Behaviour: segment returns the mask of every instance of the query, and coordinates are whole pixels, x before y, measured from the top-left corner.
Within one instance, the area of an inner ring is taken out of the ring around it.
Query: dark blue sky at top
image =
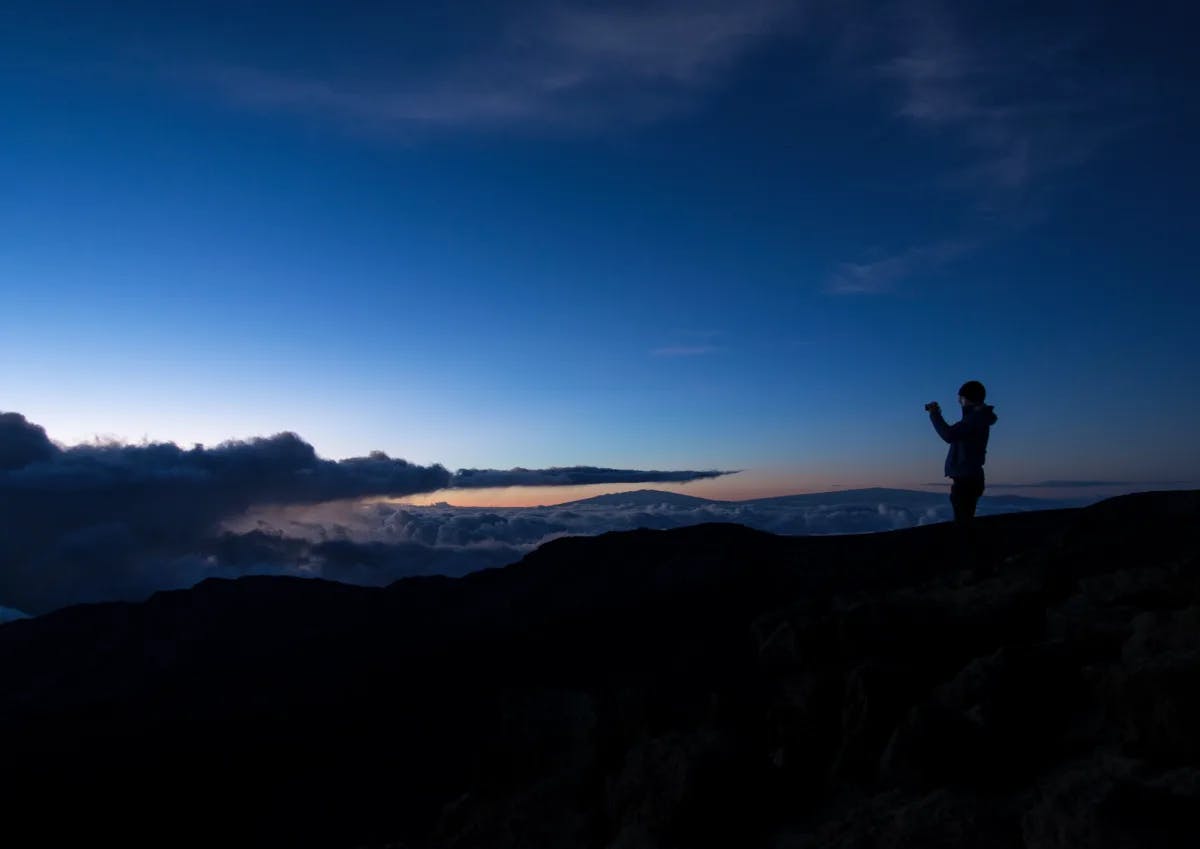
[[[1196,442],[1200,239],[1195,49],[1185,5],[736,2],[563,3],[539,4],[295,3],[8,3],[0,14],[0,408],[20,411],[65,443],[98,435],[208,442],[293,429],[330,457],[376,450],[453,467],[574,464],[772,470],[780,488],[937,480],[941,452],[920,406],[935,397],[949,408],[963,379],[983,379],[999,412],[990,467],[994,479],[1196,480],[1200,475]]]

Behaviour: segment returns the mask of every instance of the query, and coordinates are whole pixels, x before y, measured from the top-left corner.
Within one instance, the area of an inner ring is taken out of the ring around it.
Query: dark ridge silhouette
[[[455,578],[411,578],[377,589],[312,580],[267,577],[206,581],[191,589],[160,593],[145,602],[83,605],[0,626],[0,751],[3,757],[6,846],[118,845],[300,847],[681,847],[1178,847],[1195,845],[1200,786],[1200,491],[1127,495],[1084,508],[983,517],[974,549],[962,551],[949,524],[846,537],[778,537],[729,524],[556,540],[508,567]]]

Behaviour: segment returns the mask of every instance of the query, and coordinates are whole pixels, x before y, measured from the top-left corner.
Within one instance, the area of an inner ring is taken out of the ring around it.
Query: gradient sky
[[[587,3],[17,2],[0,10],[0,405],[22,413],[63,444],[100,437],[206,443],[293,430],[330,458],[373,451],[453,468],[569,465],[748,470],[684,490],[714,497],[745,497],[844,486],[917,486],[940,479],[943,451],[921,407],[935,398],[948,408],[964,379],[982,379],[998,412],[988,469],[993,482],[1104,480],[1128,487],[1199,480],[1200,288],[1200,114],[1193,86],[1200,73],[1186,4],[715,2]]]

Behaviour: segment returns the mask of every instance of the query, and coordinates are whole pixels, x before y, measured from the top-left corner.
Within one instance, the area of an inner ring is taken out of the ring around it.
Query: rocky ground
[[[380,590],[281,577],[208,582],[138,604],[87,605],[0,627],[0,735],[6,844],[55,846],[114,839],[123,844],[351,847],[606,847],[894,848],[905,847],[1192,847],[1200,837],[1200,491],[1123,496],[1083,509],[986,517],[970,541],[946,525],[851,537],[777,537],[728,524],[557,540],[511,566],[459,578],[416,578]]]

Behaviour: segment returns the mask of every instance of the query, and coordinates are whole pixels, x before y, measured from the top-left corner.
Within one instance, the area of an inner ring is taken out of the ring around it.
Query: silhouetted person
[[[956,525],[965,530],[970,527],[978,501],[985,488],[984,467],[990,427],[998,420],[993,407],[983,403],[986,396],[985,386],[977,381],[968,381],[959,389],[958,400],[962,409],[962,419],[950,426],[943,417],[938,402],[925,405],[937,434],[950,445],[944,467],[945,476],[952,479],[950,497]]]

